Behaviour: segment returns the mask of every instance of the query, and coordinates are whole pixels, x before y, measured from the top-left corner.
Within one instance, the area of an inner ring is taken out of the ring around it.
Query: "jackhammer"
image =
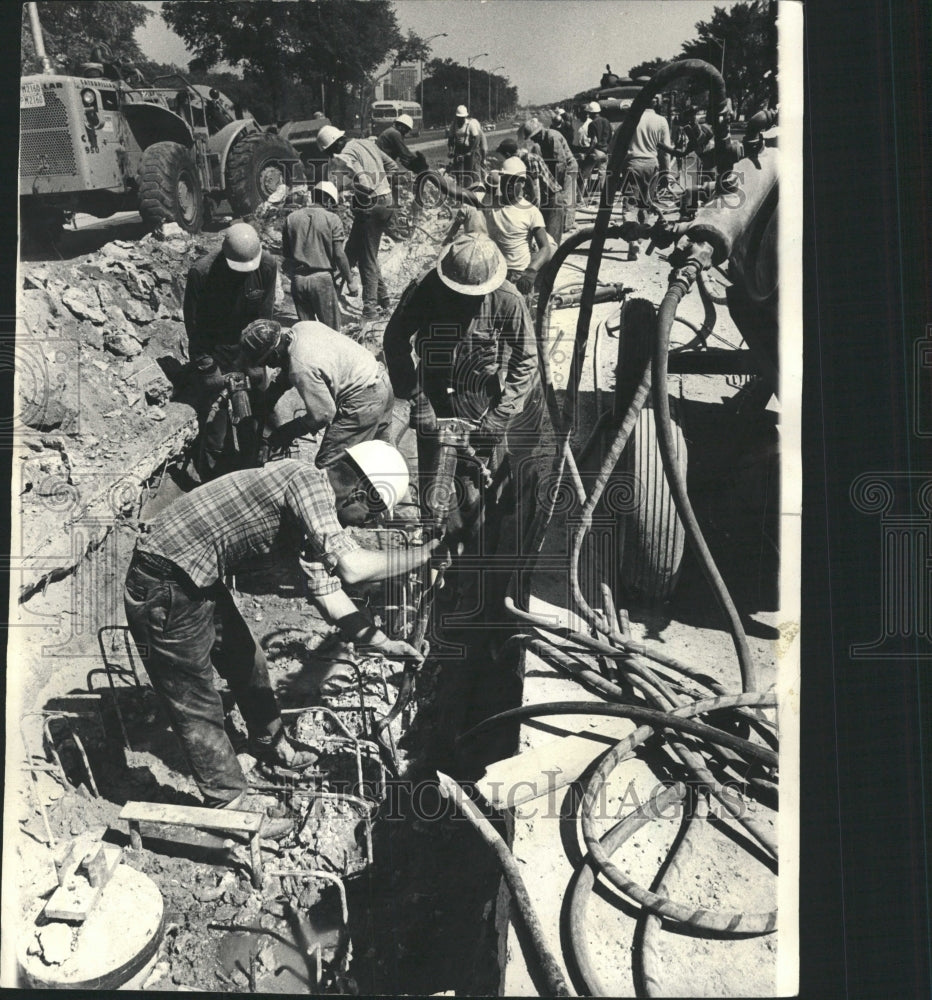
[[[436,418],[438,447],[436,466],[431,472],[430,481],[423,495],[424,505],[430,512],[424,523],[425,541],[432,539],[446,540],[449,520],[456,503],[455,477],[458,463],[463,456],[477,464],[482,484],[486,488],[492,484],[492,473],[470,444],[470,433],[479,426],[474,420],[455,418]],[[425,564],[421,570],[420,602],[411,635],[407,641],[426,657],[430,647],[427,636],[435,591],[442,589],[445,569],[451,564],[450,554],[438,565]],[[399,692],[394,705],[388,714],[374,722],[375,735],[380,745],[391,755],[391,751],[385,737],[385,731],[409,703],[413,692],[417,664],[410,661],[405,665]]]

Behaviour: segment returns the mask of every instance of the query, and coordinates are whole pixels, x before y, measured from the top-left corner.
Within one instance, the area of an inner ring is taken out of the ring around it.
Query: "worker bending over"
[[[291,278],[292,297],[299,320],[319,320],[335,330],[341,330],[342,319],[334,276],[339,273],[350,295],[358,295],[360,289],[353,276],[344,248],[345,235],[343,225],[335,210],[340,199],[336,186],[327,180],[316,184],[311,192],[312,204],[294,211],[286,218],[282,231],[283,272]]]
[[[241,339],[242,358],[248,367],[263,366],[278,370],[270,382],[271,404],[292,387],[296,392],[298,406],[303,412],[273,429],[266,439],[269,451],[285,451],[297,439],[324,431],[314,460],[318,468],[334,468],[333,484],[339,502],[344,501],[355,484],[355,477],[348,481],[339,475],[343,453],[357,443],[372,440],[389,441],[394,398],[388,374],[383,366],[367,348],[320,322],[306,321],[284,330],[275,321],[257,321],[244,330]]]
[[[314,754],[296,748],[286,736],[262,647],[251,633],[222,579],[243,563],[278,551],[297,555],[306,578],[308,596],[329,623],[337,624],[345,640],[360,648],[389,656],[421,658],[408,643],[391,640],[358,610],[342,587],[408,572],[426,562],[437,543],[402,550],[374,551],[364,550],[341,528],[328,472],[294,460],[283,460],[262,468],[236,471],[181,497],[166,509],[137,543],[126,578],[124,596],[127,622],[153,686],[160,696],[207,807],[248,808],[246,779],[224,725],[224,708],[212,677],[214,667],[227,683],[247,726],[252,754],[269,763],[295,769],[314,763]],[[386,443],[370,441],[354,446],[344,456],[373,512],[389,510],[407,489],[408,473],[402,456]]]
[[[388,309],[390,298],[380,270],[378,255],[382,235],[391,223],[393,208],[392,188],[387,176],[399,171],[398,165],[378,147],[373,139],[347,139],[345,132],[331,125],[320,128],[317,140],[319,148],[330,158],[329,177],[340,190],[347,188],[352,191],[353,223],[346,247],[347,256],[351,265],[358,265],[362,284],[363,318],[367,320],[377,318],[380,309]]]
[[[200,438],[197,452],[196,469],[203,482],[253,462],[256,442],[243,442],[239,450],[231,432],[227,407],[215,405],[224,387],[226,374],[237,369],[240,331],[253,319],[272,317],[275,304],[278,268],[274,257],[262,249],[258,234],[250,224],[239,222],[226,229],[221,249],[206,255],[194,263],[188,273],[184,295],[183,310],[189,355],[197,377],[201,397],[199,401]]]

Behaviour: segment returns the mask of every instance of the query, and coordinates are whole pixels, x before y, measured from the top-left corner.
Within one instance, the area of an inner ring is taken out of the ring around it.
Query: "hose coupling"
[[[668,283],[670,287],[679,286],[683,295],[690,290],[701,272],[710,268],[713,262],[713,248],[711,244],[705,241],[695,242],[688,237],[684,237],[670,256],[670,260],[674,267],[670,275]]]

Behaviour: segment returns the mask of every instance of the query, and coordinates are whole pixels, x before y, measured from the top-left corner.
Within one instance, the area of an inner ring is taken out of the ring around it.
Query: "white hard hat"
[[[324,151],[334,144],[337,140],[345,135],[345,132],[332,125],[325,125],[319,131],[317,137],[317,143],[319,148]]]
[[[259,268],[262,255],[262,246],[257,232],[252,226],[244,222],[231,224],[226,231],[222,245],[222,253],[230,269],[239,272],[252,272]]]
[[[442,282],[450,289],[461,294],[473,296],[485,295],[501,286],[507,275],[507,264],[500,250],[488,236],[478,233],[463,233],[441,251],[436,270]]]
[[[526,176],[527,172],[526,163],[519,157],[514,156],[506,158],[503,163],[500,172],[502,176]]]
[[[334,203],[339,203],[339,193],[335,184],[330,181],[321,181],[314,185],[314,190],[330,196]]]
[[[595,101],[593,101],[588,104],[586,108],[587,112],[597,113],[601,111],[601,107],[599,103]]]
[[[409,129],[413,130],[414,124],[412,117],[406,114],[400,114],[395,120],[395,124],[406,125]]]
[[[456,109],[455,113],[455,117],[468,117],[468,110],[465,105],[459,105]]]
[[[556,115],[562,115],[566,113],[562,107],[557,107],[554,111],[555,116]]]
[[[346,449],[346,453],[358,470],[368,482],[371,489],[367,490],[370,500],[377,500],[386,511],[390,511],[403,497],[408,489],[409,479],[409,470],[404,458],[396,448],[381,440],[371,440],[352,445]]]

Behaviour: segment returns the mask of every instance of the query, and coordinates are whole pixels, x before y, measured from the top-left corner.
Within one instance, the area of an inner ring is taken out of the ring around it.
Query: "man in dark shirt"
[[[312,204],[291,213],[285,221],[282,231],[283,271],[292,278],[291,290],[298,320],[319,320],[338,332],[343,325],[334,278],[338,270],[350,295],[358,295],[360,290],[353,276],[344,248],[345,234],[342,222],[335,211],[339,198],[335,184],[322,180],[312,190]]]
[[[464,530],[461,538],[474,555],[491,554],[502,518],[516,511],[519,499],[526,502],[532,463],[524,460],[539,443],[542,407],[533,324],[523,296],[506,280],[507,266],[503,256],[487,235],[469,234],[458,237],[442,251],[437,265],[424,273],[406,288],[384,332],[384,355],[396,397],[412,400],[412,423],[417,429],[419,472],[426,515],[430,515],[427,485],[437,466],[439,451],[436,418],[458,417],[478,424],[469,442],[496,478],[498,502],[488,493],[480,494],[475,464],[464,460],[457,467],[459,509],[449,520],[454,531]],[[488,531],[482,536],[480,526],[483,516]],[[412,361],[412,345],[419,364]],[[481,543],[489,552],[476,551]]]
[[[248,223],[234,223],[226,232],[221,250],[209,254],[194,263],[188,272],[183,308],[189,355],[200,383],[201,397],[199,401],[200,435],[196,466],[199,476],[205,481],[249,463],[243,452],[238,451],[231,435],[227,406],[215,405],[224,387],[224,374],[238,369],[239,337],[243,328],[255,319],[272,317],[278,281],[278,266],[275,258],[262,249],[258,234]]]
[[[402,550],[371,551],[361,548],[340,526],[328,472],[295,460],[282,460],[260,469],[240,470],[201,487],[175,501],[138,541],[126,578],[124,596],[126,618],[152,684],[162,700],[206,805],[217,808],[250,808],[245,801],[247,782],[227,733],[222,702],[213,682],[213,667],[227,683],[248,728],[251,754],[273,765],[297,770],[314,762],[315,754],[295,748],[284,732],[263,649],[250,632],[222,578],[245,561],[280,551],[295,553],[306,576],[309,598],[328,621],[338,626],[345,640],[391,657],[421,659],[408,643],[390,639],[358,610],[341,585],[378,580],[410,571],[428,561],[437,542]],[[375,506],[389,509],[407,489],[408,474],[402,455],[383,442],[367,441],[350,450],[345,459],[356,468],[361,489]]]
[[[376,143],[388,156],[407,170],[411,170],[416,160],[416,154],[411,151],[405,142],[405,138],[413,129],[413,119],[405,114],[401,114],[394,122],[392,126],[385,129],[377,136]]]

